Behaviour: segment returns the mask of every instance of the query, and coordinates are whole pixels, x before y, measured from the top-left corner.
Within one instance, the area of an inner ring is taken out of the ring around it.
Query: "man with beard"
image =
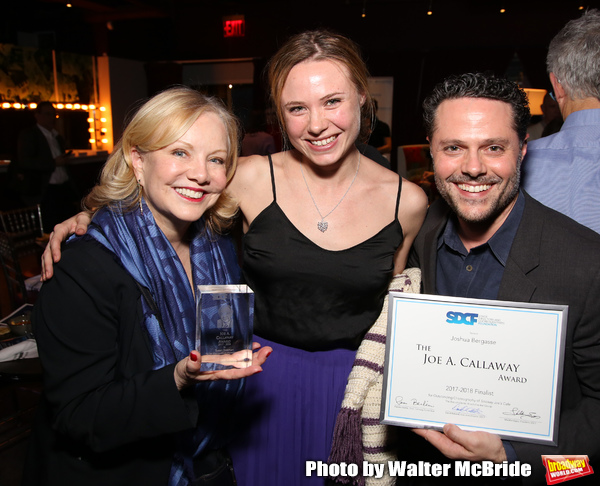
[[[437,86],[424,103],[424,118],[433,160],[436,185],[442,198],[433,204],[415,241],[408,266],[420,266],[424,293],[461,297],[569,305],[558,443],[553,446],[501,440],[499,436],[484,432],[469,432],[447,423],[442,432],[420,429],[415,431],[424,441],[411,440],[409,429],[403,429],[399,460],[442,462],[450,460],[492,461],[499,463],[518,460],[531,465],[532,476],[519,478],[525,484],[545,484],[545,472],[540,455],[587,454],[592,464],[600,458],[600,308],[600,236],[563,215],[542,205],[519,188],[520,166],[527,149],[526,140],[530,115],[526,95],[515,83],[489,75],[467,74],[448,78]],[[423,484],[434,478],[416,478],[416,484]],[[485,483],[485,478],[475,478],[477,484]],[[443,483],[445,478],[435,478],[436,484]],[[452,484],[456,479],[450,476],[447,481]],[[531,343],[534,353],[536,343]]]

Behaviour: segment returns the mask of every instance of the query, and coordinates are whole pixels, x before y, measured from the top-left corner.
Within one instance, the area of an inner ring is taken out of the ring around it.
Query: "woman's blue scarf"
[[[88,234],[114,253],[123,266],[139,284],[149,290],[156,305],[162,321],[161,325],[151,302],[142,299],[144,317],[142,325],[150,338],[154,359],[154,370],[184,359],[195,347],[196,311],[195,299],[183,266],[171,244],[157,225],[149,208],[143,200],[143,213],[138,209],[126,211],[119,206],[101,209],[96,213],[88,230]],[[221,381],[197,383],[195,390],[201,419],[197,428],[178,435],[178,449],[175,455],[169,482],[169,486],[186,486],[193,477],[192,458],[201,454],[204,450],[222,447],[226,441],[233,406],[241,391],[243,380]],[[205,226],[204,221],[200,220],[192,225],[189,233],[194,235],[190,244],[190,252],[194,288],[198,285],[239,283],[240,273],[233,244],[230,239],[212,234]],[[172,411],[165,410],[166,415]]]

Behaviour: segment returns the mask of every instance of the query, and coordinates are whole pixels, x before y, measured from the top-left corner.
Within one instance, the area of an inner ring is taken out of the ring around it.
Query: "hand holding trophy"
[[[197,287],[196,298],[197,310],[196,349],[200,352],[202,359],[201,371],[210,371],[237,368],[245,368],[252,365],[252,346],[254,306],[254,292],[246,285],[206,285]]]

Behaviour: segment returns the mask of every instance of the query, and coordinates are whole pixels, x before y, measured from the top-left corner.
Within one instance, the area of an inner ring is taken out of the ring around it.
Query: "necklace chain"
[[[359,157],[356,171],[352,180],[350,184],[345,192],[333,209],[323,216],[320,211],[310,189],[302,167],[302,161],[300,161],[300,168],[302,176],[312,201],[321,219],[317,224],[317,228],[322,232],[326,231],[328,227],[328,224],[325,220],[329,215],[333,213],[345,198],[348,193],[353,185],[357,177],[359,171],[361,160],[361,154],[359,150]]]

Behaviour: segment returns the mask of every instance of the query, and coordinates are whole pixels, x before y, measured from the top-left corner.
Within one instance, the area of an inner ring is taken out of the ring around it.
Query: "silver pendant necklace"
[[[348,193],[355,181],[357,177],[360,166],[361,160],[361,154],[359,150],[359,158],[355,175],[350,184],[348,188],[342,197],[332,210],[323,216],[320,211],[309,187],[304,173],[302,165],[302,161],[300,161],[300,167],[301,173],[310,196],[315,207],[321,219],[317,224],[317,228],[324,233],[328,228],[328,222],[324,219],[334,212],[344,199]]]

